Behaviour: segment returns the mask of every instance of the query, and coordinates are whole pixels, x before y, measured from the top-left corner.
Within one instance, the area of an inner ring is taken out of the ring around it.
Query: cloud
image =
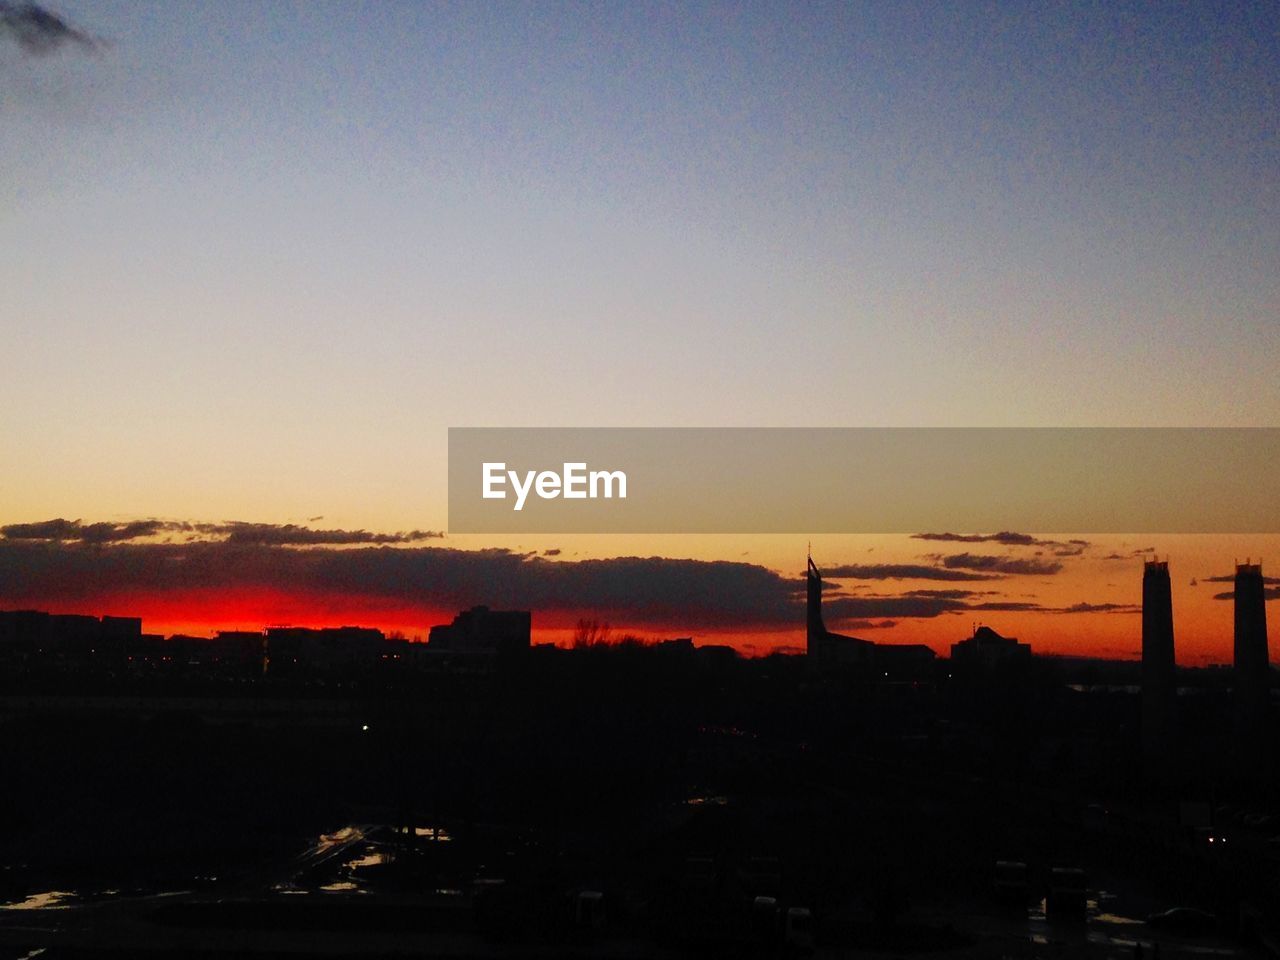
[[[294,597],[341,617],[343,608],[420,611],[423,618],[481,603],[500,608],[532,609],[551,620],[585,610],[616,623],[667,624],[683,628],[796,627],[804,623],[804,591],[795,579],[752,563],[647,557],[569,560],[499,549],[477,550],[362,542],[349,531],[337,546],[317,541],[338,539],[333,531],[307,531],[269,525],[241,525],[238,536],[177,542],[128,540],[126,525],[109,525],[108,535],[84,534],[98,525],[62,521],[11,527],[13,534],[0,539],[0,606],[32,606],[54,609],[109,602],[120,609],[151,601],[179,609],[193,597],[227,597],[230,605],[240,596]],[[941,593],[897,596],[832,596],[823,605],[829,622],[934,617],[967,609],[965,597]],[[921,576],[921,571],[876,571],[883,576]],[[924,576],[950,573],[925,567]]]
[[[150,538],[162,533],[181,532],[190,534],[189,541],[207,540],[246,544],[281,545],[405,544],[443,537],[443,532],[417,530],[387,534],[356,530],[317,530],[293,524],[270,524],[235,521],[223,523],[202,523],[187,521],[168,521],[153,519],[120,523],[101,522],[85,524],[80,521],[59,518],[35,523],[12,524],[0,527],[0,536],[7,540],[70,541],[105,544]]]
[[[1224,575],[1202,578],[1203,582],[1214,583],[1234,583],[1236,577],[1233,575]],[[1274,577],[1263,577],[1263,582],[1268,585],[1275,585],[1280,584],[1280,578]]]
[[[89,50],[98,50],[103,43],[83,31],[71,25],[61,17],[33,3],[13,3],[8,0],[0,0],[0,32],[14,40],[26,54],[37,56],[49,55],[67,45],[74,45]]]
[[[833,579],[886,580],[917,579],[922,580],[957,581],[975,581],[997,579],[997,576],[972,573],[919,564],[877,564],[873,565],[847,564],[822,569],[823,577]]]
[[[1263,593],[1265,600],[1271,600],[1280,599],[1280,586],[1265,587]],[[1233,591],[1219,593],[1214,595],[1213,599],[1218,600],[1233,600],[1235,596]]]
[[[292,524],[281,525],[235,521],[219,525],[202,525],[197,528],[204,532],[224,536],[226,542],[240,544],[283,545],[316,545],[389,544],[411,543],[445,536],[442,532],[417,530],[387,534],[373,533],[363,530],[317,530]]]
[[[1140,605],[1129,604],[1080,602],[1067,607],[1049,609],[1048,612],[1067,614],[1088,613],[1121,613],[1125,614],[1140,613],[1142,609]]]
[[[1068,557],[1079,556],[1084,553],[1086,546],[1077,545],[1073,543],[1058,545],[1051,550],[1052,555],[1059,557]]]
[[[943,542],[970,543],[996,543],[1008,546],[1031,546],[1049,548],[1055,556],[1080,556],[1090,545],[1089,541],[1078,539],[1063,541],[1040,539],[1028,534],[1006,531],[992,534],[957,534],[949,532],[939,533],[920,533],[912,535],[912,539]]]
[[[978,534],[964,535],[947,532],[943,533],[920,533],[912,535],[912,539],[932,541],[974,543],[995,542],[1010,545],[1041,545],[1045,542],[1026,534],[1004,531],[994,534]]]
[[[824,619],[835,624],[852,619],[894,618],[913,618],[922,619],[933,618],[943,614],[961,611],[972,608],[961,601],[943,597],[923,597],[905,595],[884,597],[837,597],[824,600],[823,607]]]
[[[982,595],[989,595],[996,591],[975,591],[960,589],[933,590],[929,589],[916,589],[905,592],[911,596],[926,596],[960,600]]]
[[[658,557],[570,558],[504,549],[467,550],[417,543],[440,535],[418,531],[389,534],[238,522],[209,524],[159,520],[107,524],[60,519],[0,527],[0,607],[33,606],[56,610],[90,606],[145,613],[151,603],[178,617],[191,603],[205,603],[204,610],[233,610],[242,599],[254,610],[270,609],[275,600],[336,618],[361,611],[393,610],[427,624],[445,612],[478,604],[535,611],[543,625],[572,621],[586,612],[615,623],[687,630],[800,628],[804,622],[805,592],[799,579],[746,561],[711,561]],[[890,621],[931,618],[970,611],[1112,612],[1110,605],[1084,605],[1056,610],[962,586],[875,594],[852,582],[848,591],[836,586],[823,603],[829,624],[858,624],[849,629],[887,628]],[[923,565],[848,565],[830,569],[829,576],[870,580],[993,580],[1006,569],[1043,573],[1044,561],[962,556],[963,562],[982,568],[982,572]],[[184,533],[197,539],[158,540],[158,535]]]
[[[167,528],[166,523],[158,520],[148,520],[125,523],[114,523],[102,522],[82,524],[80,520],[57,519],[31,523],[12,524],[0,527],[0,535],[9,540],[83,541],[89,543],[107,543],[124,541],[152,536]]]
[[[342,548],[303,546],[243,536],[236,539],[174,543],[91,543],[80,539],[0,539],[0,605],[33,604],[51,609],[104,597],[136,598],[253,592],[380,601],[426,611],[458,609],[477,604],[544,611],[593,609],[614,620],[734,625],[803,623],[803,603],[793,582],[766,568],[744,563],[629,557],[600,560],[551,560],[504,550],[467,551],[440,547],[356,546]]]
[[[559,556],[563,551],[559,548],[551,548],[543,551],[543,556],[550,557]]]
[[[1146,559],[1145,555],[1150,554],[1155,555],[1155,547],[1146,547],[1133,550],[1126,554],[1122,554],[1115,552],[1106,555],[1101,559],[1112,561],[1125,561],[1140,558]]]
[[[1234,573],[1201,578],[1204,583],[1232,583],[1233,590],[1216,594],[1212,598],[1218,600],[1234,600],[1234,583],[1236,579]],[[1265,601],[1280,598],[1280,578],[1265,576],[1261,579],[1265,585],[1263,592]]]
[[[961,569],[1009,575],[1051,575],[1062,571],[1062,564],[1055,561],[1045,561],[1032,558],[1019,558],[964,553],[941,557],[943,566],[949,569]]]

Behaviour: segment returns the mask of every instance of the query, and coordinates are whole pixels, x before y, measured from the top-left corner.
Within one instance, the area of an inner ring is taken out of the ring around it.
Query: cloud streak
[[[1020,558],[973,554],[965,553],[945,556],[941,558],[943,566],[949,569],[969,570],[996,574],[1020,576],[1025,575],[1054,575],[1062,570],[1063,565],[1055,561],[1047,561],[1030,558]]]
[[[1263,592],[1264,600],[1271,600],[1280,599],[1280,586],[1270,586],[1264,588]],[[1226,592],[1218,593],[1213,596],[1213,600],[1235,600],[1234,590]]]
[[[211,523],[151,519],[124,523],[99,522],[86,524],[78,520],[58,518],[40,522],[13,524],[0,527],[0,536],[7,540],[73,542],[104,544],[141,540],[174,533],[188,533],[193,541],[205,540],[238,544],[279,545],[307,545],[406,544],[444,537],[442,532],[417,530],[394,533],[373,533],[364,530],[316,529],[293,524],[272,524],[238,521]]]
[[[1056,556],[1063,557],[1080,556],[1090,545],[1089,541],[1078,539],[1063,541],[1036,538],[1032,535],[1010,531],[1002,531],[994,534],[958,534],[949,532],[939,533],[926,532],[912,535],[912,539],[940,542],[969,543],[995,543],[1012,547],[1038,547],[1047,549]]]
[[[998,579],[996,575],[989,575],[920,564],[846,564],[822,569],[823,578],[834,579],[878,580],[903,580],[978,581]]]

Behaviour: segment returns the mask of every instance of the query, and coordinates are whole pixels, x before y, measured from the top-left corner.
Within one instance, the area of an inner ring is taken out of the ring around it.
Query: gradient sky
[[[697,4],[135,3],[66,1],[52,8],[102,44],[36,56],[0,36],[0,435],[0,524],[60,517],[230,519],[390,530],[445,527],[446,428],[451,425],[1276,425],[1280,414],[1280,6],[1273,4]],[[804,541],[600,537],[570,544],[579,556],[748,557],[791,575]],[[1268,542],[1185,543],[1198,576],[1222,573],[1222,561]],[[873,548],[910,560],[921,548],[905,537],[834,542],[833,563]],[[1075,590],[1090,601],[1112,579],[1096,572]],[[451,537],[466,548],[517,544]],[[1096,616],[1094,634],[1122,633]]]

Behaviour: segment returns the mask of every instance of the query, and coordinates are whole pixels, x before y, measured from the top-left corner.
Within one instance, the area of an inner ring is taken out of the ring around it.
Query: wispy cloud
[[[394,533],[373,533],[363,530],[313,529],[292,524],[281,525],[235,521],[223,524],[206,524],[196,525],[200,532],[224,538],[226,542],[235,544],[292,545],[403,544],[444,537],[443,532],[414,530]]]
[[[1101,559],[1108,560],[1113,560],[1126,561],[1140,558],[1144,558],[1149,554],[1155,555],[1155,547],[1146,547],[1133,550],[1126,554],[1122,554],[1115,552],[1106,555]]]
[[[823,576],[830,579],[885,580],[907,580],[976,581],[998,579],[995,575],[973,573],[920,564],[847,564],[830,567],[822,567]]]
[[[939,533],[930,532],[913,534],[911,538],[925,541],[967,543],[994,543],[1012,547],[1037,547],[1047,549],[1056,556],[1065,557],[1081,555],[1090,545],[1089,541],[1081,539],[1071,539],[1064,541],[1037,538],[1032,535],[1010,531],[1003,531],[992,534],[958,534],[949,532]]]
[[[109,543],[126,541],[154,536],[168,528],[165,522],[157,520],[148,520],[119,523],[98,522],[85,524],[80,521],[58,518],[39,522],[12,524],[0,527],[0,536],[10,540],[82,541],[88,543]]]
[[[150,519],[121,523],[99,522],[91,523],[58,518],[44,521],[0,526],[0,537],[11,540],[97,543],[101,544],[143,540],[171,533],[186,533],[190,541],[215,541],[239,544],[280,545],[307,545],[406,544],[444,537],[443,532],[415,530],[393,533],[374,533],[363,530],[315,529],[293,524],[272,524],[237,521],[215,523]]]
[[[1271,600],[1280,599],[1280,586],[1270,586],[1264,587],[1263,594],[1265,600]],[[1213,600],[1234,600],[1235,597],[1234,590],[1230,591],[1218,593],[1213,596]]]
[[[1141,606],[1133,604],[1080,602],[1066,607],[1047,609],[1046,612],[1069,614],[1096,613],[1105,613],[1128,614],[1141,613]]]
[[[1056,561],[1046,561],[1033,558],[1019,558],[1003,556],[971,554],[965,553],[943,556],[941,560],[943,566],[949,569],[973,570],[988,573],[1019,576],[1024,575],[1055,575],[1063,569],[1063,565]]]

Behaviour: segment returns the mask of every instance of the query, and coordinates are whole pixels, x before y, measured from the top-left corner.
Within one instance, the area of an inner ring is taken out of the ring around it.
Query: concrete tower
[[[1167,561],[1152,560],[1144,564],[1142,623],[1142,742],[1144,758],[1149,764],[1159,764],[1168,760],[1174,749],[1176,716],[1176,676],[1170,575]]]
[[[1264,747],[1267,733],[1270,671],[1265,609],[1264,583],[1261,564],[1237,564],[1234,585],[1234,690],[1236,709],[1236,734],[1243,758],[1250,759],[1255,753],[1250,746]]]

